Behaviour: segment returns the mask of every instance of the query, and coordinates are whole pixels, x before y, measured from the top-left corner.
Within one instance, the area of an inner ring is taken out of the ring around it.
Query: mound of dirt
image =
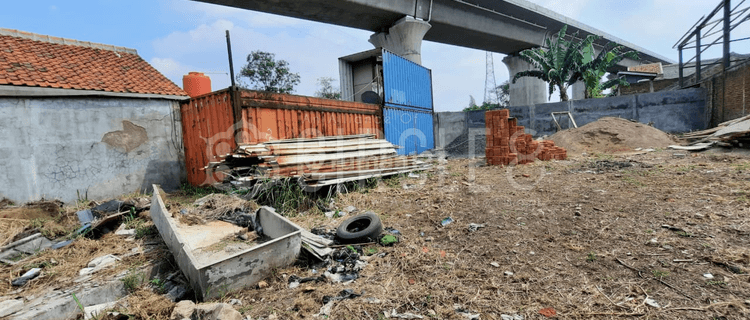
[[[619,118],[605,117],[584,126],[559,132],[550,137],[557,145],[565,148],[569,154],[592,153],[606,153],[613,154],[634,151],[635,148],[665,148],[676,143],[670,135],[651,126]]]

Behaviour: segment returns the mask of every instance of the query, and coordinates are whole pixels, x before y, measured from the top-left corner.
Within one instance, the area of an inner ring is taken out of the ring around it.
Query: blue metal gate
[[[400,155],[418,154],[426,150],[434,148],[433,114],[434,110],[433,103],[431,71],[415,63],[405,59],[386,50],[383,50],[383,80],[385,103],[383,114],[384,118],[383,123],[386,140],[403,148],[397,150]]]
[[[400,155],[418,154],[426,150],[434,149],[433,114],[431,111],[400,108],[387,104],[384,108],[384,120],[385,136],[386,140],[403,148],[397,150]]]

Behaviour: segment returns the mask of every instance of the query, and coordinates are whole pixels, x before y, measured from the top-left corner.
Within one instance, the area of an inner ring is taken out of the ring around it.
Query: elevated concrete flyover
[[[194,0],[210,3],[304,19],[372,31],[370,42],[377,47],[384,47],[417,63],[421,63],[421,41],[425,40],[500,53],[508,55],[504,60],[511,74],[528,69],[529,65],[515,55],[522,50],[543,46],[546,37],[556,34],[564,25],[568,25],[568,35],[578,31],[581,38],[593,33],[602,37],[597,43],[600,47],[611,41],[640,53],[641,61],[625,60],[612,72],[624,70],[629,66],[654,62],[674,63],[667,58],[552,11],[523,0],[324,0]],[[514,105],[526,105],[547,102],[547,85],[538,80],[526,78],[511,86],[511,100]]]

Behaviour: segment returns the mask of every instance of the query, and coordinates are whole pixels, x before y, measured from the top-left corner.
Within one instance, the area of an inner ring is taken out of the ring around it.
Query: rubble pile
[[[269,179],[292,178],[300,178],[311,188],[341,183],[428,169],[430,166],[414,157],[398,156],[396,150],[397,146],[369,134],[367,135],[334,136],[304,139],[305,138],[272,141],[251,145],[241,145],[232,153],[222,156],[222,161],[209,163],[205,168],[209,174],[220,173],[225,176],[222,186],[228,183],[238,188],[254,186],[257,182]]]
[[[722,123],[720,123],[717,127],[707,130],[688,133],[685,134],[681,137],[691,145],[706,144],[710,145],[717,144],[728,147],[731,146],[737,146],[741,147],[746,146],[750,143],[750,116],[745,116],[743,117]]]
[[[488,165],[501,165],[524,164],[532,163],[536,159],[544,161],[548,161],[554,159],[559,160],[563,160],[567,158],[567,152],[564,148],[556,147],[554,142],[550,140],[538,141],[534,141],[532,134],[525,134],[525,127],[517,125],[517,119],[513,118],[509,118],[509,110],[505,109],[501,110],[495,110],[486,112],[486,157]]]

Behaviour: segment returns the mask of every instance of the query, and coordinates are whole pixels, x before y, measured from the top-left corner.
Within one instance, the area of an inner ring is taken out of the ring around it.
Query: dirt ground
[[[527,319],[546,319],[539,310],[554,311],[556,319],[748,319],[750,298],[750,219],[750,157],[727,154],[688,154],[671,151],[658,151],[639,155],[594,155],[513,167],[486,167],[481,160],[453,160],[436,164],[434,171],[421,173],[419,178],[400,177],[381,181],[377,187],[341,195],[335,202],[340,209],[352,204],[361,211],[372,210],[380,215],[385,226],[401,231],[401,242],[392,247],[373,247],[386,256],[372,255],[360,278],[350,284],[306,283],[295,289],[288,289],[289,276],[315,277],[323,271],[294,266],[277,270],[267,281],[267,288],[250,288],[224,296],[219,301],[242,300],[235,308],[253,319],[308,319],[321,310],[324,296],[334,296],[344,289],[352,289],[363,296],[334,303],[329,319],[384,319],[383,312],[411,313],[437,319],[466,319],[455,310],[461,308],[486,319],[501,319],[501,315],[520,315]],[[121,241],[108,235],[99,240],[78,241],[68,248],[39,254],[32,263],[54,260],[67,268],[51,266],[51,276],[32,282],[32,288],[51,285],[63,287],[89,259],[108,251],[127,252]],[[346,218],[329,219],[319,213],[290,217],[307,228],[324,225],[333,229]],[[11,293],[10,278],[22,272],[16,267],[2,266],[1,296]],[[164,309],[139,314],[138,318],[164,319]],[[177,194],[169,197],[178,203],[189,203],[192,198]],[[159,250],[137,259],[154,259],[166,251]],[[130,246],[158,240],[158,236],[139,239]],[[468,230],[469,223],[486,224],[473,233]],[[106,273],[111,274],[125,270],[134,260]],[[449,216],[455,221],[443,227],[440,222]]]
[[[458,307],[480,314],[482,319],[501,319],[501,315],[521,315],[528,319],[544,319],[539,310],[552,307],[559,319],[613,319],[627,317],[650,319],[745,319],[749,317],[746,301],[750,292],[749,222],[750,158],[701,153],[677,159],[670,150],[641,155],[588,157],[508,168],[498,167],[474,167],[472,160],[451,161],[419,179],[404,178],[387,182],[372,191],[344,194],[336,204],[378,212],[386,225],[402,232],[401,243],[391,248],[377,248],[388,256],[372,258],[359,279],[351,284],[312,284],[313,291],[305,293],[303,287],[288,290],[285,278],[290,275],[311,276],[311,271],[294,268],[279,270],[267,289],[249,289],[224,298],[239,298],[249,304],[242,311],[254,318],[275,315],[281,319],[302,319],[318,313],[325,295],[333,295],[349,287],[364,297],[337,302],[332,309],[331,319],[382,319],[383,311],[407,312],[440,319],[464,319],[454,310]],[[469,223],[487,224],[473,233],[468,231]],[[442,228],[439,222],[448,216],[456,221]],[[333,228],[341,219],[327,223]],[[659,309],[645,303],[654,301]],[[379,304],[366,300],[375,297]],[[703,277],[710,272],[714,279]]]

